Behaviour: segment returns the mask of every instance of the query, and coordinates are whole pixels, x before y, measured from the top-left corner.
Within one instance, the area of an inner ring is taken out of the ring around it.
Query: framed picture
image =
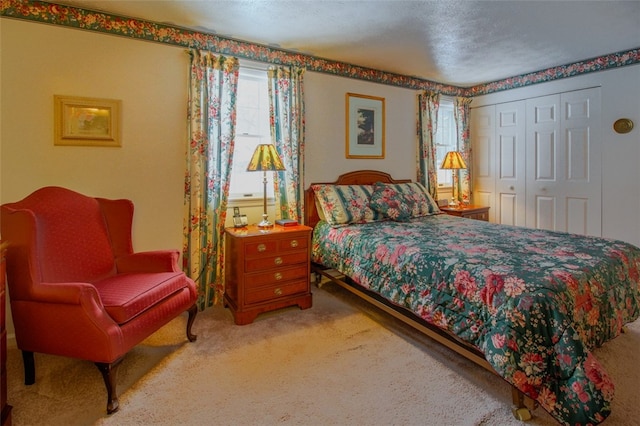
[[[351,93],[346,93],[346,158],[358,158],[381,159],[385,158],[385,99],[377,97]]]
[[[121,100],[116,100],[54,95],[54,145],[91,146],[108,146],[117,147],[121,146],[120,128]]]

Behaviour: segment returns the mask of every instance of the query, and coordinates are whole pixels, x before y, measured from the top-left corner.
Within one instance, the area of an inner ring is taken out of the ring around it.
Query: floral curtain
[[[432,92],[423,91],[418,93],[417,97],[418,107],[417,131],[418,137],[418,151],[417,181],[423,184],[428,190],[434,199],[438,199],[437,192],[437,180],[436,147],[434,141],[434,135],[436,131],[440,94]]]
[[[236,100],[239,64],[237,59],[232,57],[216,56],[210,52],[191,50],[188,108],[188,125],[189,145],[187,149],[184,196],[183,251],[183,269],[196,283],[199,293],[198,305],[201,310],[220,301],[224,293],[224,229],[235,135]]]
[[[470,108],[471,98],[460,97],[456,97],[454,107],[454,119],[456,123],[458,145],[458,149],[467,165],[467,169],[458,170],[458,174],[459,178],[454,181],[453,190],[453,199],[467,203],[471,203],[472,191],[472,150],[470,142],[469,124],[470,118]]]
[[[295,219],[301,222],[304,206],[304,184],[303,180],[304,172],[304,100],[303,83],[304,69],[295,67],[271,67],[268,71],[269,105],[271,132],[271,138],[286,168],[285,172],[277,172],[274,181],[274,186],[276,202],[276,219],[283,218]]]

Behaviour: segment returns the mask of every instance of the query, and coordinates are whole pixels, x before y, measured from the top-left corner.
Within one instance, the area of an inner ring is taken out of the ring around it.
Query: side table
[[[224,304],[232,311],[236,325],[244,325],[253,322],[258,314],[298,304],[301,309],[311,308],[312,304],[312,295],[310,289],[310,250],[311,228],[301,225],[285,227],[277,225],[263,230],[254,225],[241,228],[227,228],[225,234],[225,287]]]
[[[444,207],[440,207],[440,210],[450,215],[486,221],[490,220],[489,219],[489,206],[467,205],[461,205],[457,207],[448,206]]]

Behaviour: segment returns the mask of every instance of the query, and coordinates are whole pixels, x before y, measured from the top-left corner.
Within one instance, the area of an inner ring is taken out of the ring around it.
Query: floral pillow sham
[[[316,196],[317,203],[319,205],[325,220],[332,226],[339,226],[349,224],[373,222],[385,219],[383,214],[372,209],[369,205],[370,198],[374,191],[374,185],[345,185],[323,184],[315,184],[312,188]]]
[[[317,184],[311,186],[316,196],[316,204],[319,215],[331,225],[335,227],[350,224],[375,222],[389,219],[399,221],[407,221],[413,218],[441,213],[438,206],[422,184],[413,182],[396,184],[378,182],[373,185],[351,185]]]
[[[399,221],[406,221],[412,218],[436,214],[441,213],[436,201],[431,196],[423,185],[416,182],[410,183],[393,184],[375,183],[375,191],[372,197],[372,209],[382,212],[391,219]],[[408,219],[406,213],[407,209],[410,213]],[[385,200],[388,204],[385,206]]]
[[[369,205],[373,210],[381,213],[389,219],[401,222],[407,222],[413,217],[413,213],[415,202],[412,198],[390,186],[379,183],[375,185],[375,190],[371,198]]]

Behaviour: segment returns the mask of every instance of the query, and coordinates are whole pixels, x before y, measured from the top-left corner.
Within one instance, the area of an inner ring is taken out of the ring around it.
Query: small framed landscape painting
[[[93,146],[106,146],[121,147],[120,127],[121,101],[119,100],[54,95],[54,145]]]

